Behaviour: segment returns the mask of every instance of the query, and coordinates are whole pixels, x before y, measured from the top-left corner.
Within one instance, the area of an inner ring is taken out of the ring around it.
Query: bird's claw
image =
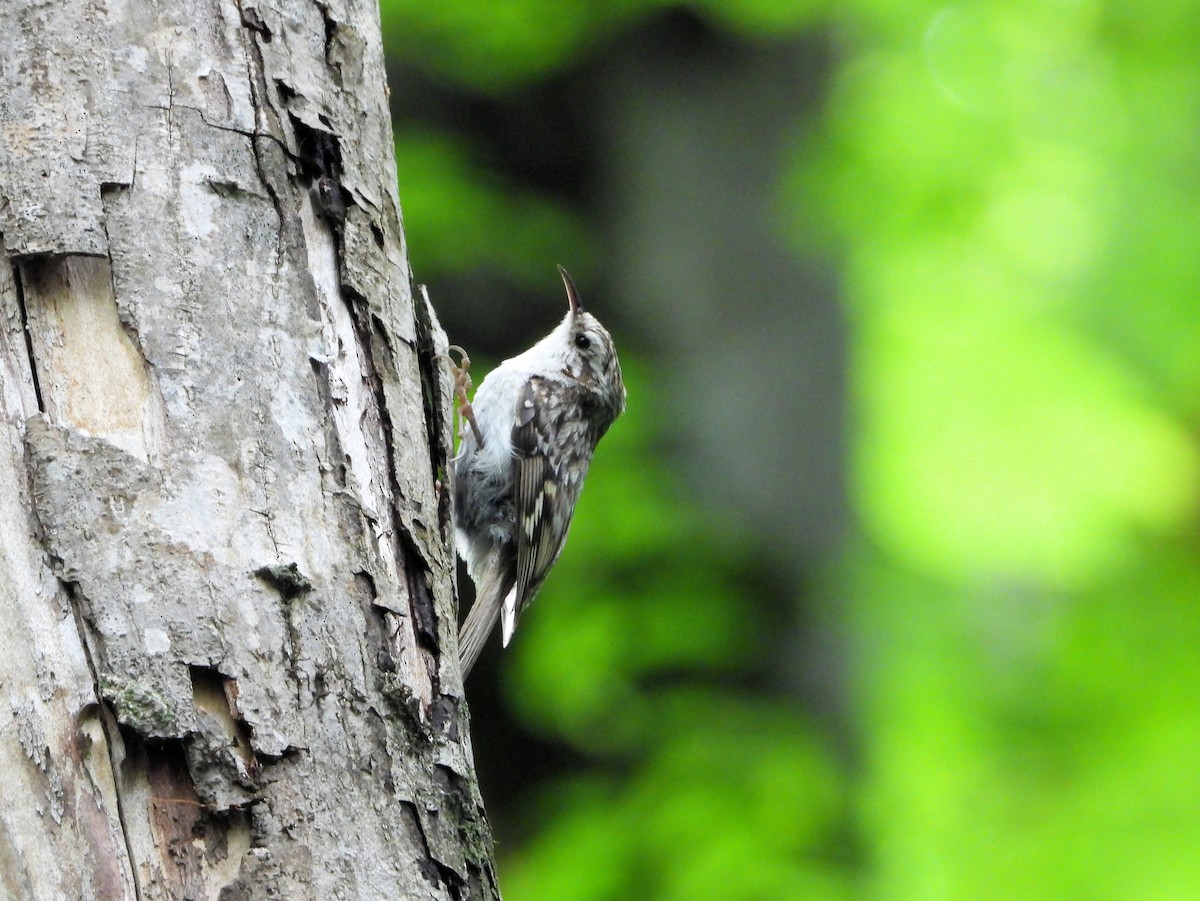
[[[483,437],[475,418],[473,409],[468,399],[468,392],[474,387],[469,372],[471,362],[470,357],[462,347],[457,345],[450,345],[448,349],[448,358],[450,362],[450,370],[455,383],[455,396],[459,404],[458,411],[462,421],[468,425],[479,446],[483,446]],[[458,353],[459,361],[456,365],[452,355]]]

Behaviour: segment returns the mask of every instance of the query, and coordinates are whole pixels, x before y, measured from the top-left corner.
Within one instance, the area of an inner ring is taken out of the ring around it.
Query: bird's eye
[[[575,346],[581,349],[588,349],[591,345],[591,339],[585,334],[577,334],[574,340]]]

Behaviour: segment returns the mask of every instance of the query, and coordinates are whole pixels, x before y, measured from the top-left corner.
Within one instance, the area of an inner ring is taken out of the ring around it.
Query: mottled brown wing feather
[[[505,637],[510,637],[520,614],[537,593],[564,546],[573,512],[589,465],[595,440],[587,431],[591,426],[586,416],[581,384],[561,381],[552,382],[535,375],[530,379],[517,400],[516,419],[512,434],[515,532],[516,536],[516,579],[511,609],[507,605],[503,620]]]
[[[532,456],[515,460],[517,470],[516,511],[518,517],[517,554],[516,607],[519,612],[527,602],[531,587],[536,586],[545,575],[547,568],[541,559],[541,550],[547,530],[545,521],[547,513],[543,487],[549,474],[549,464],[543,456]]]
[[[565,529],[555,527],[554,521],[556,496],[559,490],[550,456],[546,397],[547,387],[540,378],[532,378],[518,399],[517,416],[512,435],[514,454],[514,495],[517,532],[517,553],[515,605],[517,616],[537,592],[560,552],[566,535]]]

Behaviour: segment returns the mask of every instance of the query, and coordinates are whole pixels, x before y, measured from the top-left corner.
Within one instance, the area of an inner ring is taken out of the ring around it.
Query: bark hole
[[[374,581],[370,574],[363,571],[354,573],[354,590],[365,612],[365,622],[369,646],[375,649],[375,663],[380,673],[388,675],[396,674],[397,665],[393,649],[394,643],[399,629],[388,620],[392,615],[386,608],[377,604],[378,595]]]
[[[255,7],[241,8],[241,3],[238,4],[243,26],[259,35],[262,41],[268,44],[272,42],[273,36],[271,31],[263,20],[259,12]]]
[[[294,115],[288,115],[297,141],[297,159],[301,172],[300,183],[309,186],[316,211],[331,226],[338,238],[352,198],[340,183],[343,172],[342,152],[337,137],[333,132],[311,127]],[[340,261],[342,250],[339,242],[337,252]],[[284,86],[282,82],[278,82],[281,92]]]
[[[239,759],[247,774],[255,778],[261,770],[251,743],[252,729],[242,716],[237,706],[238,688],[236,680],[225,676],[215,669],[208,667],[190,666],[190,671],[194,706],[214,719]]]
[[[147,743],[130,730],[122,728],[126,757],[122,770],[123,792],[128,798],[144,794],[149,806],[149,827],[159,859],[154,868],[169,887],[168,895],[179,898],[213,897],[218,889],[237,880],[243,856],[253,846],[249,814],[241,808],[214,809],[200,798],[191,775],[182,743],[174,741]]]
[[[336,135],[331,132],[312,127],[297,117],[293,115],[289,117],[297,142],[298,160],[305,175],[314,181],[322,175],[339,181],[343,172],[343,162],[341,149]]]
[[[405,558],[409,563],[404,572],[406,579],[415,634],[420,646],[435,653],[438,648],[437,621],[433,596],[430,584],[430,573],[423,563],[423,558],[411,536],[405,529],[398,532]]]

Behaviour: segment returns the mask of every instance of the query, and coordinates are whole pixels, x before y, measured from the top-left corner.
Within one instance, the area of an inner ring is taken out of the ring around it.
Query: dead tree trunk
[[[0,897],[16,899],[496,898],[488,837],[467,745],[466,714],[454,650],[455,606],[446,494],[438,483],[448,451],[448,390],[438,358],[445,341],[427,305],[412,289],[402,237],[376,0],[0,0],[0,486]]]

